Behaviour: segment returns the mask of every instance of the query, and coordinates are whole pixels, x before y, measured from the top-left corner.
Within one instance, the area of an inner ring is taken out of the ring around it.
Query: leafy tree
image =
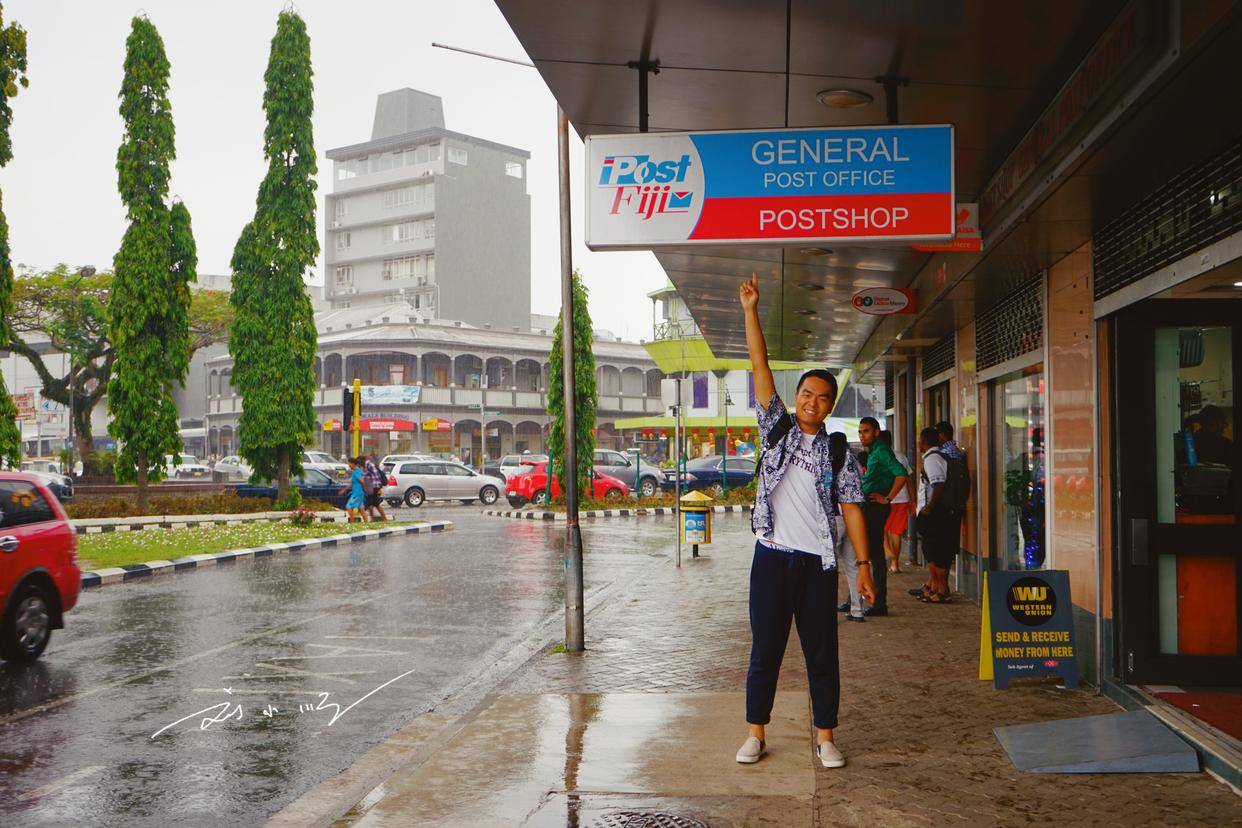
[[[239,453],[251,464],[256,477],[277,481],[277,500],[284,502],[289,498],[290,476],[301,472],[301,449],[313,441],[315,423],[313,362],[318,342],[312,306],[303,277],[320,252],[315,217],[317,165],[312,133],[313,89],[309,39],[303,18],[290,10],[280,13],[266,71],[264,153],[269,168],[259,188],[254,218],[241,232],[232,257],[234,318],[230,338],[230,351],[234,359],[233,382],[244,400],[238,426]]]
[[[10,131],[12,115],[9,99],[17,95],[19,87],[27,87],[27,75],[26,32],[19,24],[11,23],[5,28],[0,8],[0,167],[5,165],[13,158]],[[12,309],[13,268],[11,262],[7,222],[0,206],[0,349],[10,345],[10,317]],[[6,460],[11,467],[19,467],[21,454],[21,431],[16,419],[18,413],[0,374],[0,459]]]
[[[108,310],[114,276],[107,272],[86,274],[61,265],[48,272],[20,270],[14,282],[10,320],[11,342],[8,348],[31,363],[39,379],[41,396],[72,409],[77,456],[89,467],[94,453],[91,413],[106,391],[113,367],[113,349],[109,336],[110,316]],[[193,291],[189,313],[191,352],[224,341],[233,315],[227,291]],[[61,370],[60,354],[70,354],[75,370]]]
[[[590,472],[593,466],[597,404],[594,355],[592,349],[594,334],[588,307],[588,292],[582,281],[579,273],[575,271],[572,278],[573,312],[573,348],[575,363],[576,464],[578,486],[584,498],[590,490]],[[548,396],[548,412],[551,419],[549,441],[554,472],[560,481],[565,481],[565,433],[562,341],[562,319],[559,315],[549,359],[550,377]]]
[[[157,28],[144,17],[134,17],[127,41],[120,109],[126,132],[117,153],[118,188],[130,222],[113,262],[114,278],[109,310],[114,363],[107,391],[111,433],[118,441],[117,480],[138,482],[138,509],[147,509],[149,483],[165,475],[164,454],[178,454],[180,445],[177,411],[172,398],[173,383],[184,383],[189,361],[189,282],[195,280],[197,258],[188,209],[179,202],[168,206],[169,164],[175,157],[174,128],[168,95],[169,63]]]

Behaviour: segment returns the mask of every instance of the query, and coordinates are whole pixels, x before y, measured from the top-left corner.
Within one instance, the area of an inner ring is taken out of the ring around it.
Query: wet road
[[[255,825],[322,780],[336,775],[371,747],[472,681],[483,683],[501,658],[530,643],[532,633],[563,606],[562,530],[551,524],[482,517],[476,508],[441,506],[417,510],[418,517],[454,520],[455,530],[283,556],[86,591],[37,665],[0,665],[0,825]],[[668,548],[669,517],[585,523],[587,594],[633,578]]]

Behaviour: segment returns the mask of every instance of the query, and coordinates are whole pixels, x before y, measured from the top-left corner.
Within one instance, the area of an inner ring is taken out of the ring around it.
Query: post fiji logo
[[[609,211],[611,215],[629,214],[639,216],[645,221],[658,215],[687,213],[691,210],[694,192],[677,186],[684,183],[691,164],[690,154],[682,154],[679,159],[653,160],[649,154],[636,155],[608,155],[602,161],[598,186],[614,190]]]

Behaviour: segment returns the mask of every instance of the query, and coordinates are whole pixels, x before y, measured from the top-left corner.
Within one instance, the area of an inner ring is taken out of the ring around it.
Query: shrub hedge
[[[146,515],[246,514],[260,512],[273,511],[272,500],[262,497],[240,497],[231,492],[211,495],[151,495]],[[142,516],[133,498],[114,497],[81,499],[66,505],[66,511],[71,519],[87,519]],[[326,511],[335,509],[330,505],[320,501],[303,501],[302,507],[316,511]]]

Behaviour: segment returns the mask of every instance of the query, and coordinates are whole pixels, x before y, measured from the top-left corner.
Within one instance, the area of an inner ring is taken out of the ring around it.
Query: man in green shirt
[[[883,549],[884,527],[889,515],[891,501],[907,483],[907,473],[885,441],[877,439],[881,431],[878,421],[872,417],[865,417],[859,423],[859,438],[868,453],[865,472],[862,479],[862,489],[865,497],[864,510],[868,549]],[[875,599],[871,607],[864,611],[865,616],[887,616],[887,566],[872,566],[874,583]]]

